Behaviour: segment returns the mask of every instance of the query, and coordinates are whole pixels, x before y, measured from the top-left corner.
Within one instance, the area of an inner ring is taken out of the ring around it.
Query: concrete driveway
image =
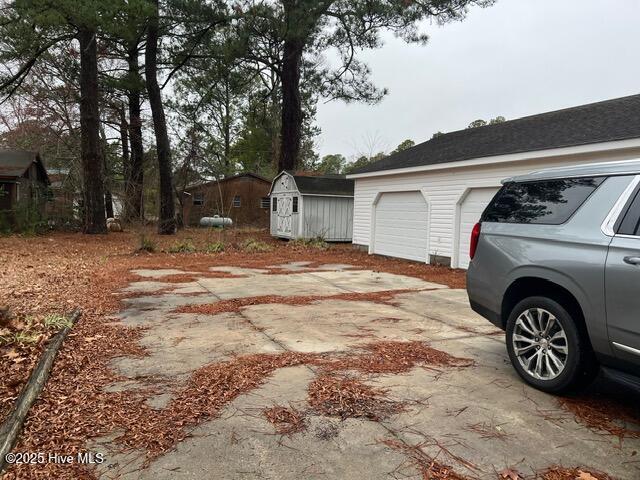
[[[356,269],[346,265],[327,265],[308,269],[303,261],[261,269],[217,267],[211,271],[232,276],[223,279],[200,274],[180,283],[164,281],[181,270],[139,270],[140,281],[132,283],[124,293],[132,294],[119,318],[125,325],[146,327],[140,344],[147,348],[148,356],[117,358],[111,366],[125,379],[106,388],[118,391],[155,386],[146,403],[161,414],[192,374],[204,366],[255,353],[303,352],[337,355],[376,341],[422,341],[440,351],[473,361],[473,365],[448,367],[421,364],[402,374],[354,375],[367,385],[387,389],[387,400],[402,403],[403,409],[376,421],[362,418],[339,418],[320,414],[309,407],[308,388],[318,374],[318,366],[304,364],[277,369],[258,387],[233,399],[214,418],[202,418],[173,449],[145,464],[145,451],[122,452],[114,439],[125,431],[95,441],[91,448],[106,453],[108,461],[98,469],[103,478],[196,479],[353,479],[426,478],[429,462],[455,470],[463,478],[495,478],[505,467],[529,476],[553,465],[587,468],[606,472],[616,479],[640,479],[640,468],[635,452],[640,449],[640,440],[619,438],[586,428],[560,406],[557,399],[526,387],[512,370],[505,351],[503,334],[469,309],[465,292],[406,276]],[[286,406],[304,414],[305,428],[297,433],[280,436],[262,412],[272,406]],[[235,307],[212,314],[205,311],[222,302],[238,302]],[[272,296],[305,299],[277,304]]]

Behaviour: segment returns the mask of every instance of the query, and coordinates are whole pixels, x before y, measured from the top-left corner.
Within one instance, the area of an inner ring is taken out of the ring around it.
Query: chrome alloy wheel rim
[[[541,380],[552,380],[562,373],[566,365],[569,353],[567,337],[560,321],[552,314],[546,310],[539,308],[531,308],[520,314],[516,321],[512,337],[512,342],[515,355],[523,369],[533,378]]]

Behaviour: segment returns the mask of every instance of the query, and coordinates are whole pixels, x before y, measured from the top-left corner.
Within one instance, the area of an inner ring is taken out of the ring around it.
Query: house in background
[[[326,241],[347,242],[352,241],[353,211],[353,181],[339,175],[311,176],[296,175],[283,170],[274,180],[269,195],[271,199],[271,210],[270,231],[272,236],[289,239],[304,239],[321,238]]]
[[[50,180],[51,202],[47,202],[46,211],[49,220],[57,223],[75,218],[81,201],[81,193],[74,185],[70,175],[71,172],[69,168],[48,168],[48,175]]]
[[[44,215],[46,202],[47,202],[50,182],[46,169],[39,154],[35,152],[12,150],[0,151],[0,215],[12,221],[18,209],[24,209]]]
[[[246,226],[267,227],[269,223],[269,200],[268,196],[271,183],[268,179],[254,173],[242,173],[216,181],[211,181],[189,186],[182,193],[182,214],[185,225],[199,225],[200,218],[218,216],[231,218],[235,225]]]
[[[370,253],[466,268],[469,262],[469,239],[473,227],[500,186],[502,179],[550,167],[640,158],[640,94],[527,117],[492,125],[448,133],[363,167],[347,177],[355,180],[353,243],[367,248]]]

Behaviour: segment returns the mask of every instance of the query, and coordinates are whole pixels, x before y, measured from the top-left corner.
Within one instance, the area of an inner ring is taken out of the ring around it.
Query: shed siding
[[[326,240],[333,241],[351,241],[353,228],[353,199],[350,197],[344,197],[316,196],[304,195],[304,201],[302,223],[302,235],[306,238],[322,237]]]
[[[456,205],[466,189],[477,187],[499,186],[502,179],[549,167],[632,159],[640,157],[640,149],[630,149],[625,151],[585,154],[544,159],[526,160],[495,165],[451,168],[445,170],[355,179],[353,234],[353,243],[366,246],[370,243],[372,211],[373,203],[378,193],[395,191],[422,190],[429,199],[429,255],[452,257],[455,229]]]

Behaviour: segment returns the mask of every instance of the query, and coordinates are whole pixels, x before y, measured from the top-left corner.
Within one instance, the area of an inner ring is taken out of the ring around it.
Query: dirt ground
[[[6,415],[48,337],[60,327],[58,316],[79,307],[83,313],[59,356],[44,394],[31,411],[17,451],[71,454],[96,451],[107,459],[100,465],[46,463],[11,467],[6,478],[451,478],[635,479],[639,477],[640,397],[602,379],[589,391],[576,398],[558,399],[524,387],[507,362],[502,333],[469,310],[464,289],[464,272],[367,255],[348,245],[310,245],[274,240],[262,231],[225,231],[188,230],[168,239],[145,230],[97,237],[66,234],[27,238],[0,237],[0,306],[9,309],[0,326],[0,417]]]

